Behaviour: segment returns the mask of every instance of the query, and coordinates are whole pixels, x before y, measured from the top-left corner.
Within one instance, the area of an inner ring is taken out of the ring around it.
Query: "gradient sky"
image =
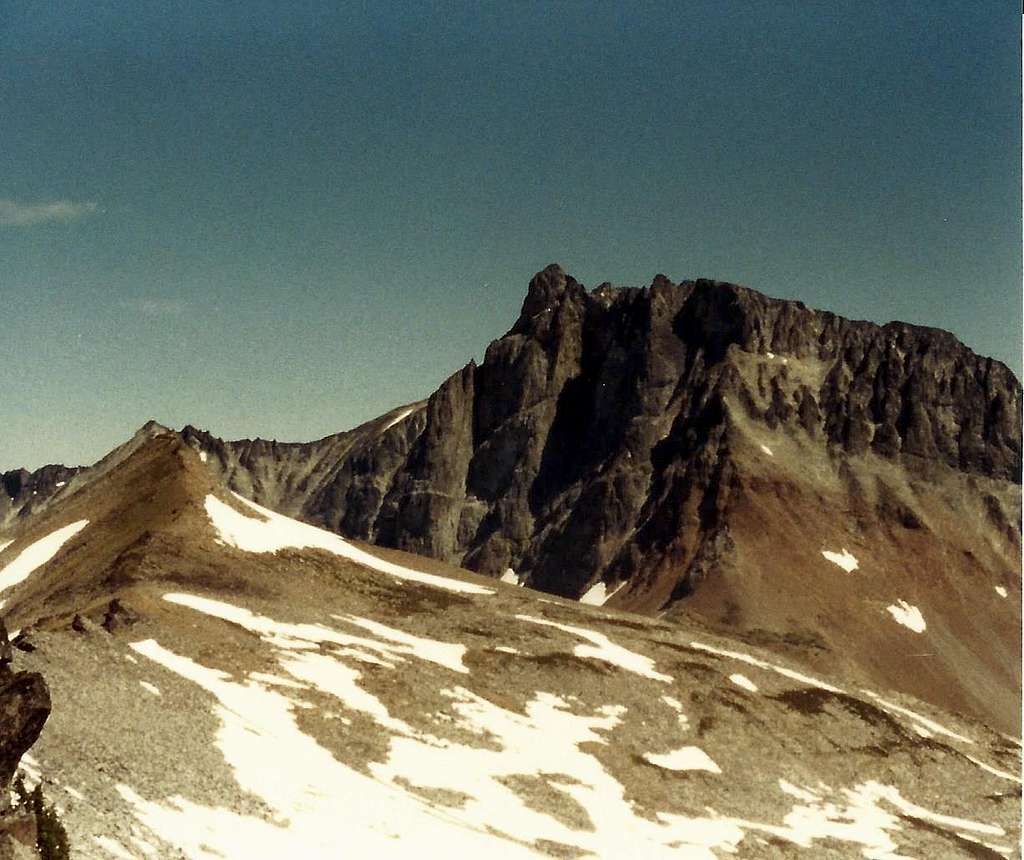
[[[976,351],[1021,369],[1021,22],[1014,2],[832,2],[488,3],[147,2],[142,0],[0,2],[0,468],[93,462],[150,418],[175,427],[191,422],[222,436],[306,440],[336,432],[425,395],[513,324],[532,273],[555,260],[584,283],[648,284],[654,274],[727,279],[856,318],[908,321],[951,329]]]

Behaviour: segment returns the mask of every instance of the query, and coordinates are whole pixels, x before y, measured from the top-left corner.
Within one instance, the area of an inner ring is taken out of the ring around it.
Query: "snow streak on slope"
[[[738,686],[751,692],[757,692],[758,688],[751,680],[742,674],[736,673],[729,676],[730,681]]]
[[[940,724],[911,710],[886,700],[869,690],[862,690],[862,692],[869,696],[886,709],[909,718],[916,724],[935,734],[940,734],[963,743],[974,744],[973,740],[963,735],[948,729]]]
[[[664,754],[657,754],[647,753],[643,756],[645,760],[663,769],[679,771],[690,770],[702,770],[717,774],[722,772],[718,765],[700,748],[693,746],[686,746]]]
[[[385,432],[402,421],[414,412],[416,411],[417,407],[413,406],[404,410],[381,429],[381,433]]]
[[[766,669],[793,680],[835,693],[842,693],[842,690],[821,680],[787,668],[770,663],[743,653],[717,648],[694,641],[690,643],[691,647],[710,653],[740,661],[759,668]]]
[[[302,549],[307,548],[322,549],[362,565],[399,578],[415,581],[452,591],[476,594],[493,594],[493,590],[485,587],[418,571],[386,561],[360,549],[334,534],[277,514],[233,493],[234,497],[261,515],[262,519],[245,516],[212,495],[206,497],[205,508],[221,540],[233,547],[251,552],[270,553],[287,548]]]
[[[55,557],[65,543],[77,534],[88,524],[88,520],[80,520],[53,532],[45,537],[38,540],[25,549],[11,562],[0,571],[0,591],[5,590],[25,580],[37,569]]]

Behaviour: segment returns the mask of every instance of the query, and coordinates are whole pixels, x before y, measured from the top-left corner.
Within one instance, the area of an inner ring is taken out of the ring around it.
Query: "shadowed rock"
[[[36,741],[50,713],[51,705],[48,688],[41,675],[33,672],[15,672],[11,670],[12,651],[4,624],[0,620],[0,798],[6,799],[11,782],[23,755]]]

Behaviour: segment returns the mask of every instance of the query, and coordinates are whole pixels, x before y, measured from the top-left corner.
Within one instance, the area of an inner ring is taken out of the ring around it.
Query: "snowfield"
[[[461,680],[470,676],[464,644],[425,638],[366,618],[336,614],[331,625],[281,622],[226,601],[181,592],[165,594],[165,602],[250,631],[271,651],[277,669],[238,675],[206,666],[149,638],[132,643],[132,651],[152,666],[209,694],[219,726],[215,743],[242,791],[267,807],[267,817],[197,803],[180,796],[146,796],[124,781],[116,789],[147,834],[119,841],[103,835],[95,843],[112,857],[141,857],[157,841],[194,860],[369,857],[421,860],[442,845],[445,857],[522,858],[544,856],[535,846],[559,844],[586,858],[691,858],[709,860],[734,853],[749,834],[810,847],[827,838],[865,857],[892,860],[903,856],[894,838],[905,826],[903,815],[955,830],[963,837],[1008,855],[1002,827],[946,814],[906,798],[899,788],[871,778],[845,787],[800,784],[778,777],[778,797],[788,811],[777,819],[759,820],[707,812],[689,816],[666,811],[643,816],[596,750],[607,749],[630,716],[628,707],[614,702],[587,709],[572,697],[537,691],[521,711],[507,709],[472,692]],[[362,666],[395,673],[411,662],[439,666],[451,678],[440,694],[449,704],[436,732],[415,728],[361,684]],[[297,696],[309,691],[332,697],[345,724],[356,715],[372,720],[388,738],[386,755],[362,772],[347,766],[304,729],[300,717],[311,706]],[[665,694],[661,702],[679,717],[674,734],[640,756],[668,778],[736,779],[698,745],[683,702]],[[648,658],[620,646],[595,631],[520,614],[518,622],[556,629],[587,642],[574,648],[580,659],[599,660],[655,684],[672,683]],[[821,689],[815,679],[742,653],[691,642],[693,648]],[[965,743],[970,741],[927,718],[870,694],[890,712]],[[543,786],[574,813],[554,813],[521,794],[523,785]],[[729,682],[753,693],[758,687],[744,675],[732,674]],[[524,659],[515,648],[497,646],[510,659]]]
[[[1019,745],[953,713],[933,719],[898,693],[875,695],[850,675],[825,680],[777,661],[766,651],[658,621],[603,608],[613,593],[602,581],[591,586],[579,602],[545,599],[527,589],[483,585],[419,571],[372,555],[335,535],[283,517],[243,499],[218,499],[203,482],[189,507],[190,527],[158,543],[166,576],[134,580],[119,596],[138,618],[114,631],[65,619],[33,632],[36,650],[18,656],[23,667],[44,672],[52,691],[54,714],[24,767],[30,778],[51,784],[82,858],[185,858],[189,860],[301,860],[566,857],[577,860],[718,860],[725,856],[780,856],[799,846],[809,854],[887,859],[939,856],[950,840],[1009,858],[1016,840]],[[56,529],[15,556],[0,573],[2,588],[31,575],[87,524],[85,520]],[[902,600],[887,607],[895,620],[914,627],[917,608]],[[859,563],[845,548],[828,560],[852,572]],[[108,605],[109,591],[92,596],[92,619]],[[108,561],[76,585],[101,581]],[[888,626],[879,607],[871,620]]]
[[[273,553],[283,549],[322,549],[369,568],[397,577],[430,585],[447,590],[472,594],[494,594],[492,589],[470,583],[429,574],[389,562],[360,549],[334,534],[275,513],[233,493],[236,499],[260,515],[256,517],[245,516],[213,495],[207,495],[205,502],[206,511],[221,541],[231,546],[248,552]]]
[[[0,592],[12,587],[27,579],[32,573],[55,557],[64,544],[84,529],[88,524],[88,520],[80,520],[55,531],[33,543],[25,549],[12,561],[0,570]]]

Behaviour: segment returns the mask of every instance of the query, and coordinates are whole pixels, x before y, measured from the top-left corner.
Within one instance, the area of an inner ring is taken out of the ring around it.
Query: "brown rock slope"
[[[303,858],[368,857],[686,857],[1012,857],[1020,837],[1020,744],[972,720],[867,684],[851,665],[825,678],[807,676],[767,649],[716,636],[690,619],[674,624],[541,595],[406,554],[366,548],[251,506],[230,495],[179,436],[167,433],[149,440],[99,479],[23,521],[0,556],[0,592],[11,625],[19,625],[24,662],[49,678],[55,709],[35,749],[35,766],[60,804],[79,857]]]

